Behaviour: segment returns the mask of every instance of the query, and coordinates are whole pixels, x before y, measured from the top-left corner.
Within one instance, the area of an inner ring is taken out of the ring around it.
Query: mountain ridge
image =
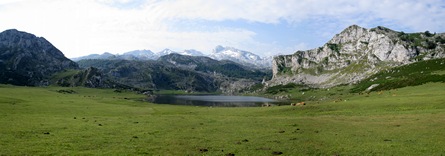
[[[274,85],[292,83],[303,84],[315,87],[329,87],[342,84],[348,84],[355,83],[381,70],[423,60],[445,57],[444,34],[432,34],[427,31],[423,33],[409,33],[399,32],[383,27],[379,26],[375,28],[366,29],[356,25],[352,25],[345,29],[334,37],[321,47],[304,51],[298,51],[290,55],[281,55],[274,57],[272,66],[273,74],[272,80],[268,82],[268,85]]]

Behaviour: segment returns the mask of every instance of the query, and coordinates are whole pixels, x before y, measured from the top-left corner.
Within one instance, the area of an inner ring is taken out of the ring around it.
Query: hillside
[[[361,81],[352,88],[351,92],[376,91],[387,90],[406,87],[409,86],[415,86],[420,85],[431,82],[445,82],[445,58],[440,59],[435,59],[417,62],[385,70],[379,72]]]
[[[235,62],[227,60],[223,60],[219,61],[212,59],[208,57],[200,56],[188,56],[176,54],[169,54],[171,55],[166,55],[157,60],[163,62],[168,62],[178,67],[185,69],[189,69],[204,73],[208,73],[219,74],[224,75],[229,77],[240,78],[251,79],[256,81],[260,81],[264,78],[268,76],[267,70],[260,70],[250,67],[244,66]]]
[[[181,55],[173,53],[168,55],[163,56],[157,60],[136,61],[124,60],[85,60],[77,61],[82,68],[94,67],[100,69],[107,77],[113,81],[130,86],[145,89],[155,89],[178,90],[205,92],[215,92],[234,93],[239,91],[244,88],[260,82],[265,78],[271,77],[269,72],[255,69],[251,69],[230,61],[219,61],[206,57]]]
[[[291,55],[283,55],[274,57],[273,62],[273,79],[267,83],[271,86],[282,84],[294,83],[317,87],[330,87],[342,84],[347,84],[356,83],[380,71],[390,68],[425,60],[445,57],[445,34],[441,33],[433,34],[427,31],[422,33],[409,33],[399,32],[383,27],[368,29],[353,25],[336,35],[323,46],[315,49],[304,51],[298,51]]]
[[[62,52],[55,47],[43,37],[36,37],[35,35],[13,29],[7,30],[0,33],[0,83],[4,83],[17,85],[38,86],[42,86],[49,85],[49,79],[52,74],[69,69],[78,69],[78,65],[74,62],[66,58]]]

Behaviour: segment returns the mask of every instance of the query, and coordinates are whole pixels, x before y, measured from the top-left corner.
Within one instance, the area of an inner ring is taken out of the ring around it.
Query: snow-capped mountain
[[[159,58],[150,50],[133,50],[135,51],[130,51],[118,56],[119,57],[123,59],[130,60],[153,60]]]
[[[271,67],[271,58],[262,58],[259,56],[253,53],[247,51],[241,50],[231,47],[225,47],[218,45],[209,56],[211,58],[218,60],[228,60],[232,61],[246,65],[254,65],[259,67],[266,68]]]
[[[165,49],[163,50],[156,53],[156,54],[158,57],[166,55],[173,53],[178,53],[169,49]]]
[[[206,56],[216,60],[228,60],[239,63],[245,65],[251,66],[255,66],[261,68],[271,68],[272,64],[272,57],[267,57],[263,58],[251,52],[246,51],[237,49],[232,47],[224,47],[219,45],[215,47],[215,48],[211,54],[207,55],[197,50],[191,49],[178,52],[168,49],[165,49],[161,51],[155,53],[149,50],[137,50],[126,52],[120,55],[115,55],[108,53],[101,54],[101,55],[97,54],[93,54],[86,56],[76,58],[72,58],[72,60],[77,61],[84,59],[113,59],[136,60],[155,60],[163,56],[175,53],[182,55],[195,56]]]
[[[213,58],[218,59],[220,60],[225,59],[231,60],[234,59],[242,61],[244,60],[249,61],[254,61],[259,60],[262,58],[250,52],[241,50],[231,47],[224,47],[219,45],[215,47],[215,48],[210,56]]]
[[[182,52],[177,53],[183,55],[196,56],[205,56],[202,52],[192,49],[188,49],[190,50],[185,50]]]
[[[167,55],[174,53],[180,54],[180,55],[197,56],[203,56],[205,55],[201,52],[193,49],[187,50],[186,50],[179,52],[168,49],[165,49],[161,51],[156,53],[157,56],[159,57]]]

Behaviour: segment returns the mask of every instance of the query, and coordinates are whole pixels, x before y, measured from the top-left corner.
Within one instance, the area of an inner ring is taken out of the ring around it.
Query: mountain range
[[[227,60],[219,61],[203,56],[193,56],[181,55],[176,53],[172,53],[167,55],[162,56],[156,60],[131,60],[117,59],[113,60],[105,59],[85,59],[77,62],[81,68],[85,68],[92,67],[101,70],[104,75],[111,80],[120,84],[123,84],[137,88],[148,89],[184,90],[188,91],[235,93],[245,88],[261,82],[264,79],[270,79],[271,72],[252,68]]]
[[[214,49],[208,56],[202,52],[193,49],[181,51],[177,52],[178,51],[173,51],[169,49],[165,49],[161,51],[155,53],[149,50],[136,50],[114,55],[110,53],[106,52],[102,54],[93,54],[76,58],[72,58],[72,60],[77,61],[88,59],[99,59],[114,60],[118,59],[129,60],[155,60],[163,56],[168,55],[174,53],[182,55],[191,56],[206,56],[216,60],[228,60],[242,64],[259,68],[271,68],[271,63],[272,57],[265,57],[263,58],[251,52],[246,51],[237,49],[232,47],[225,47],[218,45]]]
[[[290,55],[276,55],[271,62],[273,68],[259,68],[267,62],[267,58],[262,58],[252,53],[231,47],[217,46],[209,56],[195,50],[186,50],[182,52],[175,52],[168,49],[155,53],[149,50],[137,50],[118,55],[106,53],[100,55],[95,54],[79,58],[76,63],[64,56],[62,52],[44,38],[13,29],[0,32],[0,83],[31,86],[59,85],[64,86],[82,86],[100,88],[121,88],[141,90],[148,89],[160,89],[231,93],[236,93],[251,88],[262,90],[275,86],[290,84],[299,84],[289,86],[303,86],[315,88],[326,88],[339,85],[352,84],[357,84],[356,91],[371,90],[373,86],[382,89],[430,82],[445,81],[442,72],[445,55],[445,34],[425,32],[413,33],[398,32],[381,26],[375,28],[367,29],[356,25],[352,25],[336,35],[324,45],[314,49],[303,51],[298,51]],[[382,86],[378,84],[388,84]]]
[[[122,55],[114,55],[109,53],[105,53],[100,55],[90,55],[85,59],[74,62],[64,56],[63,53],[42,37],[38,37],[32,34],[12,29],[0,33],[0,83],[31,86],[39,86],[56,85],[68,87],[81,86],[100,88],[120,88],[141,90],[152,89],[184,90],[188,91],[233,93],[255,84],[259,83],[265,79],[270,79],[271,75],[271,71],[257,69],[227,60],[217,60],[204,56],[195,56],[202,54],[195,50],[188,50],[179,53],[166,49],[158,53],[158,56],[148,50],[139,50],[128,52]]]

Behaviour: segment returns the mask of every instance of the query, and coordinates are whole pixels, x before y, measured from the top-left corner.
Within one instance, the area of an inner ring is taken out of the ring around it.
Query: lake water
[[[267,103],[272,104],[277,104],[280,102],[275,100],[261,97],[249,96],[236,96],[216,95],[158,95],[153,99],[152,103],[163,104],[185,105],[204,106],[211,106],[234,107],[251,107],[260,106]]]

